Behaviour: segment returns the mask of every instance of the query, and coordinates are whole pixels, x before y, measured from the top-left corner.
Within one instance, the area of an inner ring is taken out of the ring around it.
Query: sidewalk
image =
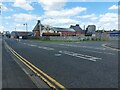
[[[0,34],[0,90],[2,89],[2,39]]]
[[[120,40],[112,40],[108,42],[106,46],[113,48],[118,49],[120,50]]]

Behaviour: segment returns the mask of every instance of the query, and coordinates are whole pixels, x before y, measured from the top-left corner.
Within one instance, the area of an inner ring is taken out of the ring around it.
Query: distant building
[[[53,27],[53,31],[56,33],[59,33],[61,37],[62,36],[75,36],[76,34],[74,29],[70,28],[63,28]]]
[[[120,31],[113,31],[109,33],[110,37],[120,37]]]
[[[75,31],[76,36],[78,36],[82,34],[85,34],[85,31],[83,30],[82,29],[79,25],[79,24],[74,25],[76,26],[71,25],[70,28],[74,29]]]
[[[11,37],[10,32],[8,31],[3,31],[3,36],[5,36],[9,38]]]
[[[41,24],[39,19],[35,27],[34,26],[33,33],[34,33],[34,36],[39,37],[41,33],[42,36],[75,36],[76,35],[75,30],[71,28],[59,28],[59,27],[51,27],[49,25],[43,25]],[[41,29],[41,30],[40,29]],[[40,32],[41,31],[41,32]]]
[[[14,38],[20,37],[25,38],[27,38],[27,36],[32,36],[34,34],[31,32],[19,31],[12,31],[11,33],[11,37]]]
[[[85,32],[85,36],[92,36],[94,33],[95,35],[96,27],[95,25],[88,25],[88,27],[87,27]]]
[[[42,31],[44,27],[41,23],[39,19],[33,30],[34,36],[39,37],[42,32],[40,32],[40,28]]]

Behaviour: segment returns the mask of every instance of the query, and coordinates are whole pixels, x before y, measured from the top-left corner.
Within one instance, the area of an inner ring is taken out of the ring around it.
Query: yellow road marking
[[[7,45],[7,43],[6,44],[9,49],[12,52],[13,55],[15,55],[21,62],[24,63],[28,68],[31,69],[36,75],[39,76],[42,80],[45,81],[50,87],[52,87],[52,88],[57,90],[57,88],[52,84],[47,79],[48,79],[57,85],[57,86],[60,87],[61,89],[66,90],[66,88],[64,86],[59,83],[56,80],[47,75],[48,75],[41,70],[35,66],[27,60],[18,54],[18,53],[12,49],[11,47]],[[42,76],[38,72],[39,72],[44,75],[45,77],[48,78],[46,79]],[[36,69],[37,71],[33,70]],[[33,66],[31,67],[31,66]],[[33,68],[35,68],[33,69]],[[37,72],[37,71],[39,71]],[[29,64],[29,65],[28,65]]]
[[[55,89],[57,88],[53,85],[42,76],[36,71],[25,62],[20,58],[13,52],[11,51],[19,60],[23,63],[32,71],[43,80],[51,87]]]

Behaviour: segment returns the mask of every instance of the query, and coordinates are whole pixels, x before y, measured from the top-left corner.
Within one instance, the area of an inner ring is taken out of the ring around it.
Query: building
[[[85,36],[90,36],[94,35],[96,30],[96,26],[94,25],[88,25],[88,27],[87,27],[85,32]]]
[[[77,36],[82,35],[83,34],[84,36],[85,32],[86,31],[82,30],[82,29],[79,25],[79,24],[74,25],[76,26],[72,25],[69,27],[75,30],[76,37]]]
[[[11,37],[10,32],[8,31],[3,31],[3,36],[5,36],[9,38]]]
[[[48,25],[43,25],[39,22],[41,21],[39,19],[36,25],[33,30],[34,35],[35,37],[46,36],[75,36],[76,34],[75,30],[71,28],[63,28],[55,27],[51,27]],[[41,30],[40,31],[40,29],[41,29]]]
[[[11,34],[11,38],[17,38],[22,37],[23,39],[29,37],[27,36],[32,36],[34,34],[31,32],[19,31],[12,31]]]
[[[55,33],[59,33],[61,37],[62,36],[75,36],[76,34],[74,29],[70,28],[62,28],[54,27],[52,28]]]
[[[40,31],[41,31],[44,27],[41,23],[39,19],[36,25],[33,30],[34,36],[39,37],[40,37],[41,33]],[[41,29],[41,30],[40,30],[40,29]]]

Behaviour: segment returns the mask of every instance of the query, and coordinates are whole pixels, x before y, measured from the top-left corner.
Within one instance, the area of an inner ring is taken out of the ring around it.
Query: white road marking
[[[25,44],[27,43],[22,43]]]
[[[61,54],[55,54],[55,56],[61,56]]]
[[[34,45],[30,44],[32,45],[28,45],[31,46],[35,47],[37,45]]]
[[[38,48],[48,50],[54,50],[54,48],[44,47],[43,46],[39,46]]]
[[[38,46],[38,48],[46,50],[54,50],[54,48],[46,47],[42,46]],[[37,47],[37,45],[29,44],[27,44],[28,46]],[[27,43],[22,43],[25,44]]]
[[[36,47],[38,45],[27,44],[29,46]]]
[[[92,52],[105,54],[115,55],[117,54],[105,52],[96,51],[90,50],[85,50],[83,51],[88,51]]]
[[[68,51],[59,51],[59,53],[60,53],[72,56],[80,58],[85,59],[92,61],[96,61],[97,59],[101,60],[102,58],[95,57],[87,55],[77,53]]]
[[[87,46],[80,46],[76,45],[64,44],[58,44],[60,45],[72,47],[78,47],[87,48],[96,49],[103,50],[107,50],[104,48],[98,48]]]

